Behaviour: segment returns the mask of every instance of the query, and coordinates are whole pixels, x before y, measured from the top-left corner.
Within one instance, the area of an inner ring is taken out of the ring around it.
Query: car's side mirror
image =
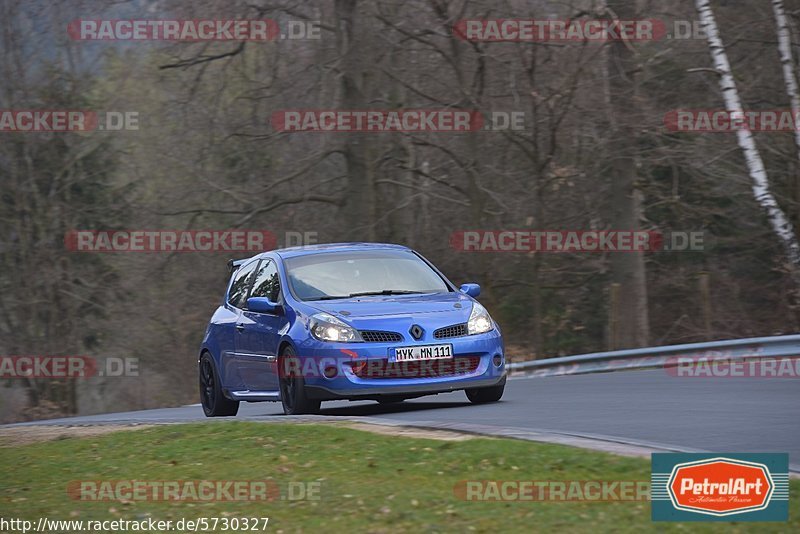
[[[266,297],[252,297],[247,299],[247,310],[253,312],[271,314],[277,314],[281,312],[281,306],[278,304],[271,301]]]
[[[479,296],[481,291],[480,285],[473,283],[465,283],[460,286],[460,291],[470,296],[471,297],[475,298]]]

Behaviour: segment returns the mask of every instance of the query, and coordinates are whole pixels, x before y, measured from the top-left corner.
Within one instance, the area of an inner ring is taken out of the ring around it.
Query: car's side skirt
[[[280,400],[280,395],[278,391],[254,391],[247,390],[243,391],[228,391],[227,396],[233,400],[248,401],[276,401]]]

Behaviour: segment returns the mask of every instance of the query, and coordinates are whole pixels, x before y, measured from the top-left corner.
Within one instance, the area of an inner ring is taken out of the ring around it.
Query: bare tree
[[[778,40],[778,47],[786,91],[790,101],[791,110],[794,117],[800,116],[800,94],[798,94],[798,86],[796,77],[794,71],[795,67],[792,52],[791,34],[787,17],[786,16],[783,4],[783,0],[772,0],[772,4],[776,22],[776,28]],[[800,128],[794,128],[794,137],[799,161],[800,159]]]
[[[738,142],[744,156],[752,183],[752,189],[755,200],[764,210],[774,233],[782,243],[788,259],[792,263],[795,280],[800,283],[800,247],[792,225],[770,190],[770,183],[760,154],[751,131],[740,127],[736,132]],[[719,76],[719,85],[727,111],[731,113],[739,113],[743,111],[742,105],[724,45],[721,39],[712,8],[709,0],[696,0],[696,7],[702,25],[705,29],[714,67]]]
[[[638,150],[638,90],[637,83],[640,67],[635,50],[630,42],[621,39],[608,42],[607,62],[611,145],[613,152],[611,159],[611,220],[615,230],[636,231],[640,229],[643,215],[640,185]],[[644,251],[633,251],[623,254],[611,255],[612,284],[610,294],[609,349],[616,349],[646,346],[649,340],[649,318],[647,296],[647,286]],[[634,20],[637,16],[635,3],[625,0],[609,0],[608,8],[612,16],[624,20]]]

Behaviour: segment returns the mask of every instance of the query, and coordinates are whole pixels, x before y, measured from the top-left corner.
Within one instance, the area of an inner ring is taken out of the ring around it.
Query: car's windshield
[[[416,255],[409,251],[356,251],[348,252],[312,254],[289,258],[285,262],[288,279],[295,296],[301,300],[322,300],[360,296],[446,292],[449,288],[440,276]]]

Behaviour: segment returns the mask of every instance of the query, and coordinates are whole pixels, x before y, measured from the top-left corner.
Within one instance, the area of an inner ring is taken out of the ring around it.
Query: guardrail
[[[665,346],[596,353],[521,362],[507,364],[506,368],[510,372],[523,372],[537,376],[550,376],[602,372],[642,368],[673,367],[692,359],[712,361],[717,360],[740,360],[785,357],[800,358],[800,335],[785,335]]]

